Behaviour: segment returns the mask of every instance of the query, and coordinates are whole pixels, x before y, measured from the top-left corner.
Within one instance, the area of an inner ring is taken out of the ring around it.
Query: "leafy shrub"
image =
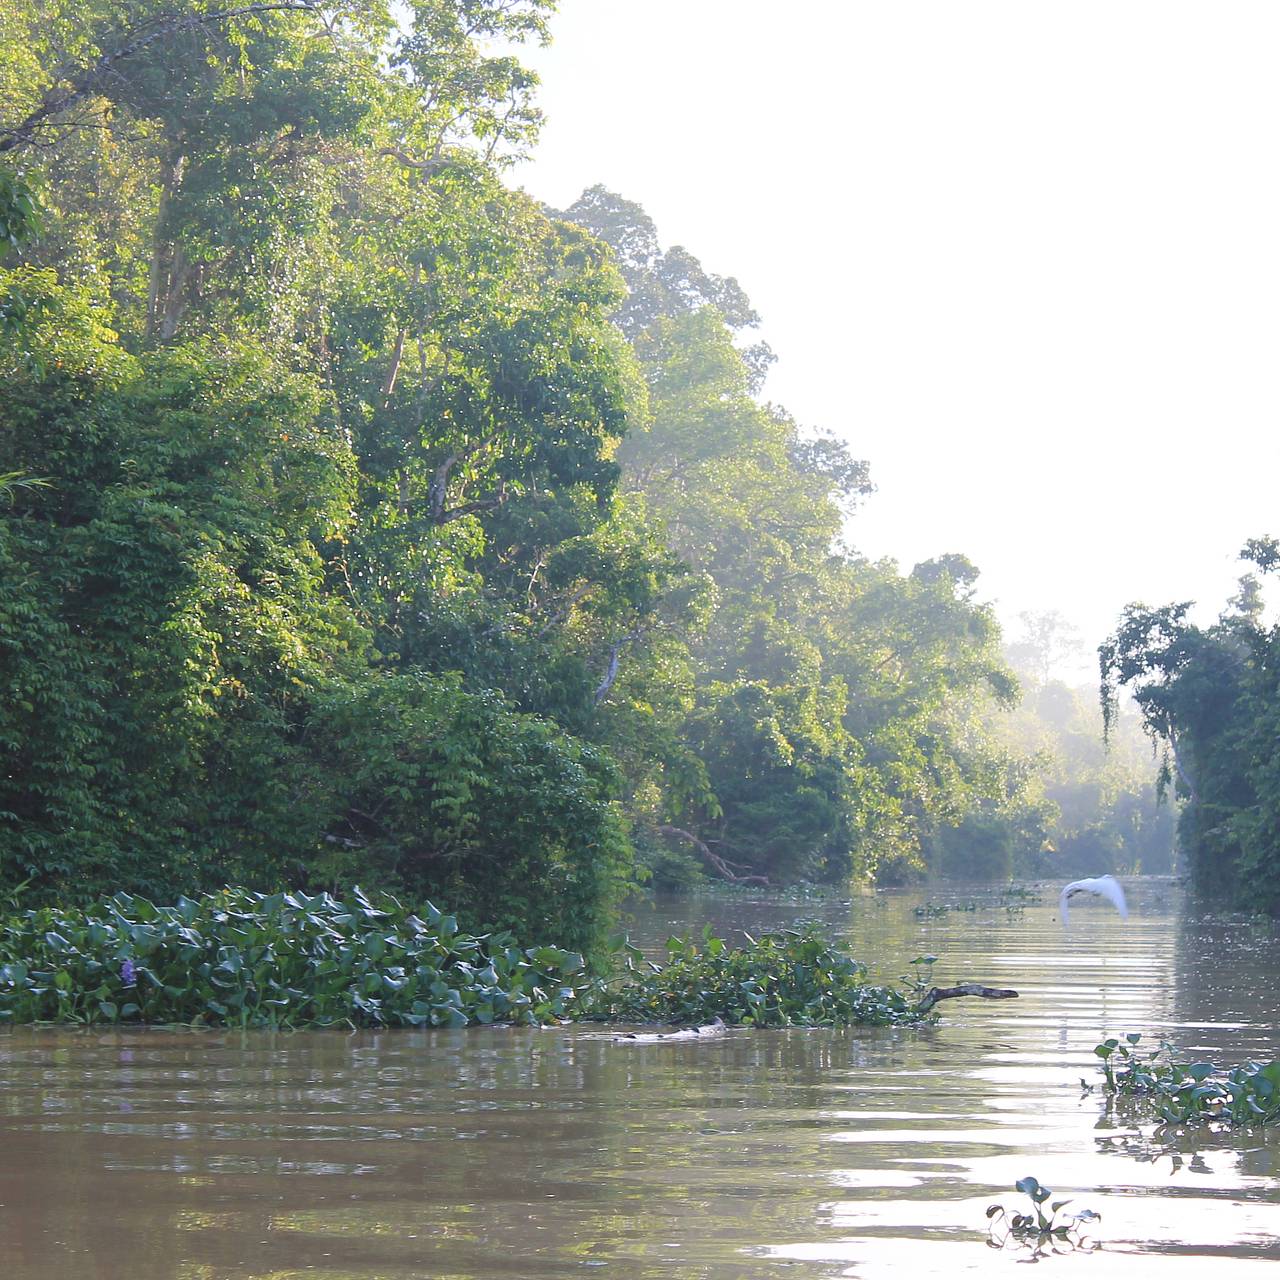
[[[416,900],[428,896],[449,901],[466,918],[589,951],[598,949],[630,866],[630,848],[615,800],[616,774],[605,755],[563,733],[553,722],[514,712],[497,693],[469,693],[455,676],[408,673],[370,677],[355,685],[333,689],[318,700],[313,745],[327,792],[337,809],[329,824],[350,854],[347,867],[335,858],[338,882],[372,874],[383,885]]]
[[[1110,1038],[1095,1047],[1105,1078],[1105,1091],[1112,1099],[1135,1100],[1141,1108],[1151,1110],[1165,1123],[1183,1125],[1219,1121],[1233,1126],[1280,1123],[1280,1059],[1264,1064],[1251,1061],[1231,1069],[1208,1062],[1184,1062],[1176,1049],[1167,1043],[1144,1055],[1136,1049],[1142,1036],[1132,1032],[1122,1039]]]
[[[620,988],[600,1000],[595,1016],[641,1022],[705,1023],[718,1016],[726,1023],[762,1027],[799,1026],[890,1025],[923,1021],[906,990],[866,984],[866,967],[812,931],[781,930],[756,939],[749,937],[746,947],[731,947],[707,928],[700,942],[673,938],[668,943],[669,961],[666,966],[646,965],[636,951],[628,950],[629,977]]]
[[[455,919],[428,904],[421,919],[389,895],[369,898],[357,888],[340,901],[327,894],[279,893],[267,896],[232,888],[160,908],[141,898],[118,894],[84,910],[41,908],[0,921],[0,1021],[200,1023],[263,1027],[318,1025],[457,1027],[495,1022],[540,1023],[568,1015],[591,985],[581,954],[547,946],[521,950],[506,933],[480,937],[459,933]]]

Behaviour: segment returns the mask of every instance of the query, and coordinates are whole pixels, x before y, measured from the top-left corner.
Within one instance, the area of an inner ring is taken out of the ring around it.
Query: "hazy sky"
[[[767,0],[562,0],[553,48],[536,56],[549,123],[535,158],[514,174],[537,197],[560,206],[597,181],[646,206],[666,243],[684,243],[713,270],[738,276],[764,318],[762,332],[780,356],[767,391],[804,422],[833,429],[870,461],[878,490],[850,528],[859,549],[909,564],[940,552],[963,551],[983,569],[982,585],[1014,632],[1019,610],[1061,609],[1095,646],[1126,602],[1198,598],[1215,614],[1242,570],[1234,556],[1247,537],[1280,530],[1276,509],[1280,254],[1280,4],[990,0],[826,0],[786,7]]]

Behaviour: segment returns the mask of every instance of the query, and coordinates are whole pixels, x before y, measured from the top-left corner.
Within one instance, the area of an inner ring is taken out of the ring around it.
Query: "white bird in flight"
[[[1128,911],[1123,889],[1117,880],[1111,875],[1104,875],[1100,877],[1082,879],[1067,884],[1060,893],[1059,905],[1063,924],[1067,924],[1069,917],[1068,902],[1070,898],[1082,894],[1089,893],[1105,898],[1117,908],[1122,918],[1127,918]]]

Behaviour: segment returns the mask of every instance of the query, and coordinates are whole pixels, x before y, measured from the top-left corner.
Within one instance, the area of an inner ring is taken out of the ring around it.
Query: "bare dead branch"
[[[659,824],[656,829],[659,833],[674,835],[683,839],[694,845],[708,862],[723,878],[731,883],[743,884],[754,883],[766,886],[770,883],[767,876],[755,875],[740,876],[734,873],[727,862],[713,851],[700,839],[687,830],[668,824]]]
[[[1011,989],[997,989],[974,983],[964,983],[953,987],[946,988],[932,987],[925,995],[917,1006],[917,1012],[924,1013],[930,1011],[939,1000],[963,997],[978,997],[988,999],[1004,999],[1017,998],[1019,993]]]

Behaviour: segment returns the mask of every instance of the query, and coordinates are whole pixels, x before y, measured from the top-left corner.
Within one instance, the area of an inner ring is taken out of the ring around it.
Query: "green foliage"
[[[1173,1046],[1165,1042],[1145,1053],[1138,1050],[1141,1036],[1132,1032],[1121,1039],[1109,1038],[1095,1047],[1095,1054],[1100,1058],[1108,1097],[1118,1104],[1132,1104],[1139,1113],[1153,1115],[1165,1123],[1178,1126],[1217,1124],[1239,1127],[1280,1123],[1280,1059],[1266,1063],[1248,1062],[1230,1069],[1210,1062],[1187,1061]]]
[[[1100,1220],[1101,1215],[1090,1209],[1069,1212],[1070,1199],[1053,1201],[1047,1213],[1044,1206],[1054,1194],[1052,1190],[1041,1185],[1035,1177],[1030,1176],[1019,1179],[1013,1189],[1029,1197],[1031,1212],[1010,1214],[1002,1204],[991,1204],[986,1211],[993,1244],[1002,1248],[1009,1240],[1033,1250],[1033,1260],[1038,1259],[1044,1252],[1065,1246],[1072,1249],[1081,1247],[1085,1241],[1084,1231],[1086,1224]]]
[[[474,920],[536,923],[539,934],[594,946],[631,858],[612,765],[599,747],[593,695],[615,645],[643,654],[646,630],[678,620],[685,569],[614,499],[616,445],[640,388],[621,338],[605,319],[621,288],[601,246],[501,186],[485,161],[527,144],[537,127],[532,75],[491,41],[544,40],[547,4],[478,0],[416,4],[395,39],[384,5],[353,2],[307,11],[245,5],[233,18],[196,4],[142,4],[48,5],[4,23],[0,144],[31,171],[2,189],[17,263],[0,278],[0,828],[0,885],[29,881],[36,901],[63,891],[195,892],[229,880],[262,890],[371,876],[415,892],[444,891]],[[38,185],[45,207],[37,241],[24,202]]]
[[[546,945],[522,951],[507,933],[475,937],[459,931],[456,920],[427,903],[421,918],[387,895],[367,896],[357,888],[339,899],[323,894],[280,893],[265,896],[231,888],[161,908],[144,899],[119,893],[83,910],[44,908],[0,920],[0,1024],[42,1021],[84,1023],[193,1023],[247,1027],[350,1026],[463,1026],[496,1022],[541,1023],[562,1018],[591,987],[582,955]]]
[[[1007,757],[1004,794],[971,810],[957,823],[938,824],[925,847],[929,868],[947,878],[975,880],[1048,875],[1073,878],[1100,872],[1165,874],[1173,870],[1174,822],[1168,807],[1161,804],[1155,784],[1157,769],[1139,717],[1129,708],[1118,708],[1106,742],[1094,697],[1053,677],[1054,666],[1073,652],[1072,631],[1058,614],[1023,614],[1024,634],[1004,649],[1022,683],[1023,697],[1014,710],[992,707],[983,712],[987,728]]]
[[[838,542],[845,518],[870,487],[864,462],[757,398],[771,353],[743,337],[758,321],[742,289],[679,248],[662,250],[644,211],[596,188],[558,219],[500,181],[502,166],[533,143],[541,119],[519,45],[548,39],[549,0],[355,0],[317,6],[53,0],[0,13],[0,680],[0,888],[26,882],[33,901],[122,890],[161,898],[232,882],[260,892],[361,881],[447,897],[470,922],[513,926],[594,949],[636,854],[665,879],[688,878],[693,863],[829,883],[916,870],[929,830],[999,793],[1001,780],[973,709],[980,690],[1010,696],[991,612],[975,600],[973,566],[947,555],[905,573],[864,561]]]
[[[4,167],[0,167],[0,254],[6,250],[18,248],[22,243],[35,237],[40,227],[39,204],[35,193],[22,176]]]
[[[1274,914],[1280,911],[1280,667],[1280,626],[1266,625],[1261,617],[1258,579],[1246,574],[1238,594],[1214,625],[1200,626],[1188,621],[1189,603],[1155,609],[1133,604],[1125,609],[1119,628],[1100,648],[1103,712],[1113,722],[1120,688],[1129,687],[1142,714],[1146,730],[1163,751],[1161,781],[1183,800],[1178,829],[1180,842],[1197,883],[1220,900]],[[1274,540],[1254,539],[1241,554],[1264,574],[1277,564]]]
[[[630,293],[615,315],[640,359],[648,390],[648,413],[624,439],[618,453],[624,490],[640,496],[670,542],[711,584],[705,629],[686,640],[695,689],[685,704],[662,707],[667,736],[700,762],[705,788],[678,789],[669,769],[646,779],[652,807],[637,814],[653,834],[650,842],[696,839],[732,870],[780,880],[903,877],[921,869],[923,844],[933,824],[996,794],[1001,780],[969,706],[979,690],[1007,700],[1014,685],[997,652],[998,631],[990,611],[972,599],[976,572],[961,556],[943,556],[902,575],[893,564],[870,564],[838,543],[844,519],[870,489],[866,465],[833,439],[804,431],[783,411],[755,399],[769,354],[736,341],[758,321],[737,282],[707,273],[685,249],[662,250],[653,223],[638,205],[592,187],[564,215],[604,238],[615,251]],[[665,860],[649,860],[665,876]]]
[[[866,983],[866,968],[812,930],[784,930],[749,939],[744,947],[732,947],[708,928],[700,940],[673,938],[669,940],[666,966],[646,965],[635,952],[631,953],[629,978],[596,1010],[599,1017],[638,1022],[707,1023],[717,1016],[729,1025],[794,1026],[897,1025],[924,1021],[905,991]]]
[[[328,875],[341,881],[344,869],[372,874],[416,897],[428,893],[447,898],[469,917],[590,950],[598,947],[630,867],[630,849],[615,801],[615,776],[607,758],[541,719],[512,712],[496,694],[468,694],[456,678],[407,674],[385,676],[331,692],[320,701],[312,730],[326,798],[335,811],[328,828],[336,850],[328,858]]]
[[[8,694],[0,708],[0,734],[10,765],[0,783],[0,866],[7,878],[51,882],[68,875],[86,895],[118,886],[158,892],[195,888],[201,862],[220,863],[219,810],[253,816],[261,833],[297,822],[277,771],[311,690],[354,664],[366,641],[350,612],[320,589],[324,571],[311,538],[342,528],[350,498],[349,454],[333,423],[325,421],[314,384],[248,349],[175,349],[138,359],[127,357],[88,320],[78,331],[76,299],[53,287],[40,296],[40,319],[25,337],[53,355],[34,371],[24,359],[12,363],[1,410],[0,468],[42,476],[44,487],[14,493],[0,530],[0,665]],[[45,325],[58,327],[58,338],[43,342]]]

